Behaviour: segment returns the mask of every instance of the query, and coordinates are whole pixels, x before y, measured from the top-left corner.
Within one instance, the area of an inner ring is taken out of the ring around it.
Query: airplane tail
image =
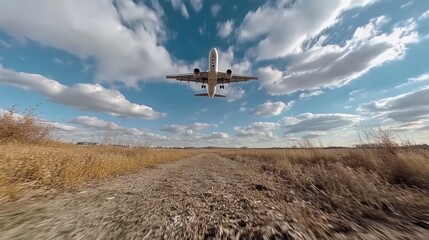
[[[203,96],[208,97],[208,94],[207,93],[203,93],[201,94],[196,94],[193,96]],[[218,94],[215,94],[214,97],[226,97],[226,96]]]

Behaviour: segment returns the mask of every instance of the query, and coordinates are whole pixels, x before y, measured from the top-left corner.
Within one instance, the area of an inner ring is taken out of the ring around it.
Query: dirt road
[[[91,185],[78,191],[60,194],[51,199],[39,198],[18,203],[9,203],[0,207],[0,239],[217,239],[221,238],[236,239],[310,239],[318,237],[301,231],[298,226],[306,226],[301,223],[297,225],[297,218],[290,209],[291,204],[301,205],[306,203],[294,201],[291,194],[278,191],[279,183],[243,164],[222,157],[213,153],[206,153],[172,163],[161,165],[154,168],[144,169],[138,173],[120,177],[101,184]],[[341,235],[341,229],[331,237],[348,239],[347,235]]]

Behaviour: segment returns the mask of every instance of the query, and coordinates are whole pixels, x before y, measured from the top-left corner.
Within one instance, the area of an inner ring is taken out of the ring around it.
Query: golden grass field
[[[285,200],[290,195],[312,203],[303,208],[295,210],[294,214],[301,215],[301,222],[306,223],[311,231],[322,234],[323,230],[317,227],[323,213],[337,216],[345,222],[351,221],[365,227],[375,227],[376,222],[399,227],[399,219],[429,229],[429,151],[421,149],[410,148],[398,149],[391,151],[383,148],[361,149],[343,149],[339,150],[311,148],[308,149],[268,150],[236,150],[222,152],[223,156],[253,167],[256,170],[284,186]],[[349,225],[338,222],[338,231],[348,232],[350,229],[340,229]]]
[[[397,217],[406,217],[417,225],[425,228],[429,228],[429,151],[410,144],[398,144],[385,132],[368,132],[364,136],[365,143],[370,143],[370,147],[350,149],[329,149],[317,148],[308,143],[300,149],[213,149],[207,150],[252,167],[256,170],[283,184],[286,198],[288,194],[298,195],[302,200],[312,202],[315,209],[301,208],[302,221],[311,229],[320,218],[315,213],[322,210],[365,225],[365,221],[383,221],[395,224]],[[36,189],[43,188],[62,188],[75,187],[85,183],[134,172],[142,168],[183,158],[195,154],[196,150],[133,148],[98,146],[85,147],[56,142],[49,140],[49,126],[39,124],[30,114],[18,119],[8,113],[0,117],[0,198],[11,199],[19,197],[20,190],[28,188]]]
[[[37,189],[42,188],[60,188],[75,187],[87,182],[105,179],[109,177],[134,172],[144,167],[149,167],[157,164],[188,157],[191,153],[178,149],[163,149],[135,148],[104,146],[80,146],[52,141],[48,137],[52,130],[49,125],[37,123],[37,120],[30,111],[21,118],[16,118],[11,111],[0,117],[0,198],[16,198],[21,190],[27,188]]]

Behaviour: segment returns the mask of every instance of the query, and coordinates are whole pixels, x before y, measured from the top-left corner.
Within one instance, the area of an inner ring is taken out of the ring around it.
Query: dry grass
[[[136,148],[122,148],[102,146],[96,147],[80,147],[72,145],[60,144],[55,144],[52,146],[20,144],[8,144],[0,146],[0,190],[0,194],[7,195],[11,197],[17,193],[13,190],[20,186],[29,186],[32,188],[39,188],[44,187],[53,188],[74,187],[93,180],[101,180],[113,176],[134,172],[142,168],[186,157],[190,155],[188,152],[179,150]]]
[[[0,144],[9,143],[24,143],[29,144],[42,143],[49,140],[49,136],[53,128],[48,124],[42,123],[37,119],[34,113],[36,110],[32,109],[25,110],[23,114],[17,114],[13,106],[9,111],[7,111],[2,115],[0,115]]]
[[[266,150],[235,150],[221,152],[224,156],[250,166],[278,183],[280,193],[277,197],[291,203],[302,202],[288,208],[291,213],[303,217],[298,221],[304,231],[318,238],[332,237],[332,233],[352,232],[358,228],[365,230],[377,226],[381,228],[400,229],[408,229],[412,225],[424,228],[429,228],[429,151],[410,146],[403,146],[383,133],[385,137],[374,141],[375,145],[358,149],[345,149],[339,150],[316,148],[312,147],[300,149]]]
[[[0,198],[8,197],[13,199],[19,196],[19,190],[23,188],[60,188],[75,187],[87,182],[101,180],[113,176],[134,172],[144,167],[149,167],[157,164],[187,157],[190,153],[182,150],[166,149],[133,148],[102,146],[79,146],[51,141],[49,137],[52,129],[49,125],[39,123],[32,109],[21,114],[17,114],[13,109],[0,116]]]

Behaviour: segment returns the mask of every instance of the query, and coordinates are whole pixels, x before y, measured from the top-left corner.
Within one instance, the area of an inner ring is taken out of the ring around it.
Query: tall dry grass
[[[49,125],[39,123],[32,110],[21,115],[12,110],[0,116],[0,198],[7,197],[14,198],[19,194],[19,190],[24,188],[55,188],[74,187],[92,181],[102,180],[114,176],[134,172],[142,168],[190,156],[189,152],[182,150],[170,149],[129,148],[123,147],[101,146],[80,146],[52,141],[49,138],[52,129]]]
[[[377,223],[389,224],[394,227],[401,219],[408,219],[404,222],[428,228],[429,218],[429,151],[395,141],[392,136],[380,129],[367,129],[367,136],[371,136],[371,142],[363,144],[361,148],[353,149],[321,149],[308,144],[306,148],[296,149],[270,150],[242,150],[224,151],[221,155],[250,166],[270,178],[276,178],[284,192],[280,197],[285,201],[292,201],[291,198],[303,202],[305,207],[289,208],[296,213],[300,213],[303,217],[302,221],[310,221],[305,229],[317,229],[310,234],[318,233],[314,236],[329,236],[330,232],[322,227],[313,227],[320,225],[322,213],[339,219],[338,224],[342,226],[344,231],[352,231],[347,225],[345,230],[343,222],[352,221],[360,227],[366,229]]]
[[[45,123],[40,122],[36,117],[35,112],[35,108],[28,109],[24,111],[22,115],[17,113],[13,106],[11,109],[7,111],[0,115],[0,144],[9,143],[20,143],[29,144],[42,143],[49,140],[49,136],[52,130],[51,126]]]

